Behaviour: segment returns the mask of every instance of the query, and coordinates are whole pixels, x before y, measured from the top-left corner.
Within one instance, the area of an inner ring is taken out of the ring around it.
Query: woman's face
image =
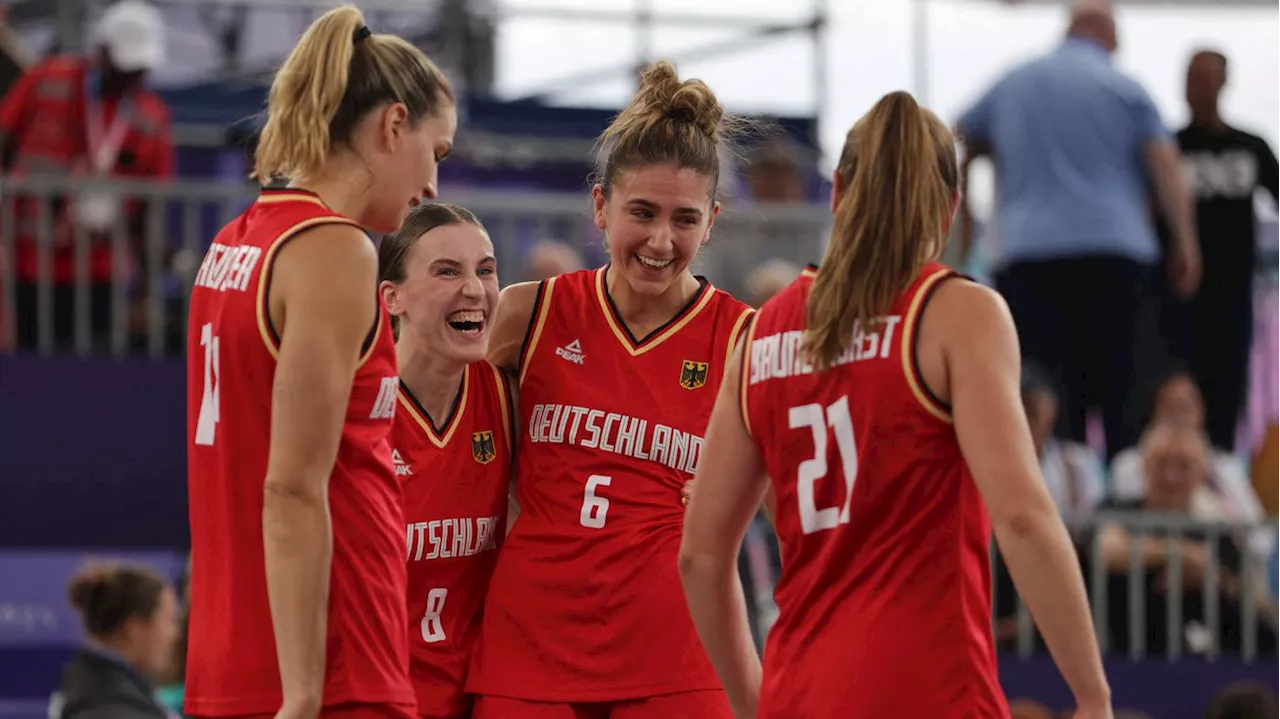
[[[1205,410],[1202,396],[1199,389],[1189,375],[1179,374],[1166,381],[1158,390],[1155,401],[1152,420],[1152,424],[1176,424],[1199,428],[1204,427],[1205,417]]]
[[[692,169],[669,164],[655,164],[621,172],[606,197],[602,186],[593,187],[594,215],[596,226],[605,232],[612,270],[619,271],[637,295],[660,296],[680,279],[707,240],[719,208],[712,200],[711,178]]]
[[[386,151],[378,153],[370,160],[376,181],[375,204],[369,208],[369,217],[363,219],[362,224],[375,231],[389,233],[402,225],[409,211],[420,202],[433,199],[438,195],[438,165],[451,152],[457,127],[457,111],[452,103],[440,108],[438,112],[415,123],[409,122],[402,105],[395,103],[382,112],[377,127],[385,139],[378,145]]]
[[[401,338],[409,331],[424,341],[424,346],[461,364],[468,364],[483,359],[487,352],[491,326],[498,301],[499,289],[493,245],[487,234],[480,226],[467,222],[459,222],[434,228],[423,234],[405,253],[405,279],[399,283],[382,282],[382,290],[390,313],[399,318]]]
[[[179,605],[175,592],[169,588],[164,588],[155,612],[150,618],[134,618],[126,625],[125,634],[126,649],[124,653],[135,665],[138,670],[152,678],[158,678],[164,676],[172,660],[176,643],[180,635],[180,616]]]

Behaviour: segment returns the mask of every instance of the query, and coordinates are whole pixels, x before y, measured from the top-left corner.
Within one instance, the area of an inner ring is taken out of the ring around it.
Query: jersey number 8
[[[813,457],[800,463],[797,475],[797,498],[802,530],[805,534],[831,529],[849,522],[850,504],[857,472],[857,451],[847,396],[824,408],[816,403],[794,407],[789,410],[789,425],[791,429],[810,428],[814,447]],[[828,427],[834,435],[845,486],[845,493],[842,506],[817,509],[814,490],[815,482],[828,476]]]
[[[441,619],[441,616],[447,595],[447,588],[438,587],[432,589],[428,592],[425,610],[420,622],[420,628],[423,639],[426,643],[435,643],[445,640],[446,636]]]

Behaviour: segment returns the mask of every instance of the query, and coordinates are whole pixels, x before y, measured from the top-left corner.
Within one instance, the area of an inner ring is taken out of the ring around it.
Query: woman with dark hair
[[[154,696],[154,683],[169,667],[179,632],[177,595],[165,580],[148,567],[121,564],[88,565],[73,577],[69,586],[69,601],[82,618],[87,637],[85,646],[78,651],[67,666],[50,715],[62,719],[165,719],[170,715]]]

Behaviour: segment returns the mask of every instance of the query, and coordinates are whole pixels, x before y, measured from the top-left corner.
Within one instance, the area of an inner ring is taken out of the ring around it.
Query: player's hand
[[[694,481],[690,480],[684,483],[681,490],[681,499],[680,499],[682,506],[687,507],[693,493]]]

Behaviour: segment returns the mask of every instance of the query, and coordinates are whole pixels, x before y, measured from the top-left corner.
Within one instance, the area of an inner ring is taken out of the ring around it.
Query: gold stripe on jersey
[[[343,224],[359,228],[358,224],[346,218],[335,216],[320,216],[306,219],[291,226],[270,242],[266,250],[258,275],[257,295],[255,301],[255,312],[260,336],[273,359],[279,359],[279,346],[273,337],[267,314],[267,290],[276,253],[287,241],[299,233],[314,226],[325,224]],[[379,304],[379,312],[376,316],[374,338],[360,359],[357,367],[362,366],[368,358],[376,345],[376,340],[381,327],[381,308]],[[315,199],[308,195],[296,195],[297,199]]]
[[[755,334],[757,323],[753,320],[748,327],[742,345],[743,351],[741,368],[741,374],[739,382],[739,397],[740,409],[744,425],[747,431],[748,436],[752,436],[748,407],[748,397],[747,392],[749,383],[751,347]]]
[[[915,352],[914,341],[917,329],[916,324],[925,299],[929,296],[932,288],[937,282],[951,274],[948,268],[940,268],[926,278],[920,284],[910,303],[904,323],[901,339],[901,357],[903,372],[911,392],[924,409],[942,421],[952,423],[951,412],[926,392],[916,374],[914,363]]]
[[[311,203],[328,209],[322,200],[313,194],[300,192],[279,191],[263,192],[256,201],[260,203],[269,203],[292,202],[298,201]]]
[[[817,271],[810,267],[805,267],[801,272],[799,276],[807,278],[817,278]]]
[[[520,369],[519,380],[519,385],[522,386],[530,363],[544,327],[546,319],[550,309],[554,286],[556,278],[552,277],[545,281],[538,295],[538,303],[534,309],[534,320],[528,335],[529,340],[523,351],[519,364]]]
[[[427,437],[436,448],[443,449],[448,445],[466,412],[469,392],[471,369],[472,365],[468,365],[464,370],[457,405],[452,414],[447,425],[442,434],[438,434],[432,423],[419,408],[416,399],[404,391],[403,386],[398,393],[398,398],[401,405],[417,423]]]
[[[751,308],[745,308],[735,322],[729,336],[727,352],[725,362],[725,372],[727,373],[740,337],[743,325],[751,316],[755,310]]]
[[[512,450],[512,427],[510,414],[512,410],[508,405],[508,400],[505,375],[496,366],[490,365],[495,381],[502,422],[504,443],[509,454]]]
[[[605,268],[596,271],[595,284],[596,296],[602,312],[612,332],[619,342],[633,357],[641,355],[658,346],[677,333],[709,304],[715,293],[715,289],[709,282],[700,289],[702,296],[690,307],[672,319],[659,335],[647,338],[637,346],[627,332],[619,324],[611,308],[605,285]]]

